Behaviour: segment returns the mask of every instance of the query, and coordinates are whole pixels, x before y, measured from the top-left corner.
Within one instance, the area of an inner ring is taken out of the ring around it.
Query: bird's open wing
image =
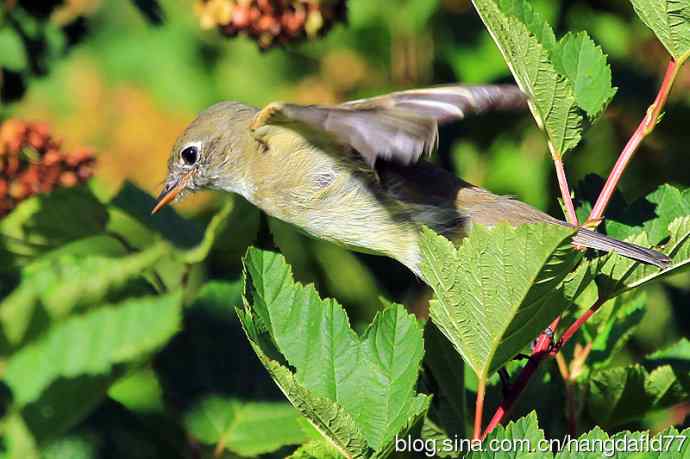
[[[470,86],[452,85],[396,92],[387,95],[353,101],[335,106],[303,105],[280,103],[272,103],[259,112],[252,125],[252,129],[256,130],[267,125],[289,125],[301,124],[313,129],[325,131],[340,142],[348,145],[361,154],[369,165],[373,166],[377,159],[392,160],[405,164],[416,162],[422,155],[428,155],[436,148],[438,141],[438,125],[461,119],[471,114],[478,114],[493,110],[513,110],[526,107],[526,98],[517,86],[505,85]]]

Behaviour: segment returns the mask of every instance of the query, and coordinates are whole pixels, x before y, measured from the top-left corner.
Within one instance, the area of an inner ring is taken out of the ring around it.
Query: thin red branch
[[[604,304],[605,300],[600,298],[584,313],[574,322],[566,330],[550,352],[554,355],[566,344],[600,307]]]
[[[661,85],[654,102],[648,109],[644,118],[625,146],[611,172],[585,224],[589,226],[597,226],[601,220],[616,187],[627,165],[644,138],[652,132],[658,121],[680,67],[685,59],[676,62],[673,58],[668,65]],[[527,364],[523,368],[508,393],[499,406],[481,436],[482,440],[498,425],[505,419],[543,360],[556,355],[560,350],[577,332],[601,306],[605,302],[599,298],[592,306],[567,329],[557,343],[552,347],[553,335],[544,333],[539,337]],[[577,224],[577,220],[571,198],[569,188],[561,159],[554,159],[560,190],[565,205],[568,220],[572,223]],[[477,429],[481,427],[481,418],[475,417],[475,438],[477,438]],[[560,317],[555,319],[550,328],[554,332],[560,321]],[[475,409],[481,414],[482,406]]]
[[[575,210],[563,164],[562,159],[553,159],[557,175],[560,191],[566,210],[566,217],[568,222],[577,226],[578,222]]]
[[[659,90],[653,104],[649,107],[645,116],[623,149],[610,174],[587,220],[587,226],[597,226],[602,219],[605,211],[616,188],[626,168],[632,157],[645,137],[651,133],[658,122],[659,116],[665,104],[681,64],[671,59],[668,65]]]
[[[537,371],[542,360],[550,356],[549,352],[555,331],[560,323],[560,316],[553,320],[549,327],[550,333],[542,333],[538,338],[527,364],[523,368],[515,381],[511,386],[506,397],[502,401],[490,421],[485,431],[480,435],[483,441],[489,433],[505,419],[523,391],[526,387],[533,374]],[[475,438],[478,438],[476,434],[476,417],[475,420]]]
[[[477,391],[475,406],[474,429],[473,435],[473,439],[479,439],[481,435],[482,430],[483,416],[483,412],[485,395],[486,385],[486,377],[482,377],[479,381]]]

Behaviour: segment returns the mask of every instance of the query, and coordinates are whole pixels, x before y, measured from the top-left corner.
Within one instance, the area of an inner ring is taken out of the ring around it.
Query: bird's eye
[[[195,146],[188,146],[181,151],[180,155],[183,161],[188,165],[194,165],[198,158],[198,148]]]

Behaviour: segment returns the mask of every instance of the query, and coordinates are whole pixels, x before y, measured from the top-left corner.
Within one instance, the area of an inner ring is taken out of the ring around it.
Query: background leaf
[[[130,361],[158,348],[178,330],[180,318],[180,295],[176,293],[157,297],[136,298],[69,319],[52,329],[44,336],[21,349],[8,360],[4,377],[13,393],[15,402],[21,406],[37,398],[48,385],[60,377],[75,377],[81,375],[96,375],[105,373],[115,364]]]
[[[253,456],[272,452],[284,446],[298,444],[306,441],[306,436],[298,421],[300,415],[289,403],[273,402],[246,402],[218,396],[210,396],[197,403],[185,416],[184,422],[188,432],[197,439],[206,444],[217,444],[216,451],[226,449],[242,456]]]

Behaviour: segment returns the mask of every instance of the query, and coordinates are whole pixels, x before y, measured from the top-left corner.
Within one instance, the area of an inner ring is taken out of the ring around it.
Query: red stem
[[[568,327],[550,353],[554,355],[567,343],[596,311],[602,306],[605,301],[600,298],[584,313],[572,324]]]
[[[482,377],[479,381],[477,391],[475,406],[474,428],[473,439],[480,439],[482,430],[483,412],[486,384],[486,377]]]
[[[553,338],[553,334],[542,333],[538,338],[527,364],[523,368],[515,381],[511,386],[509,393],[502,401],[488,424],[486,429],[481,436],[481,440],[484,440],[491,431],[504,420],[527,385],[532,376],[537,370],[543,359],[549,357],[549,351]],[[550,330],[555,333],[560,321],[560,316],[553,320],[549,327]],[[475,420],[475,438],[477,438],[476,431],[476,417]]]
[[[616,187],[628,163],[644,138],[652,132],[658,122],[659,116],[666,102],[674,81],[681,65],[688,56],[678,61],[671,59],[668,65],[661,85],[654,102],[648,109],[644,118],[625,146],[611,172],[585,224],[589,226],[597,226],[601,220]],[[559,351],[577,332],[592,315],[600,308],[604,301],[599,298],[593,305],[566,330],[556,345],[551,347],[553,337],[543,333],[538,339],[532,354],[527,364],[523,368],[509,392],[497,409],[487,427],[481,436],[482,440],[498,425],[504,420],[513,406],[544,359],[555,356]],[[577,224],[574,208],[561,159],[554,159],[560,189],[566,208],[568,220],[572,223]],[[551,330],[555,330],[560,320],[560,316],[552,322]],[[475,439],[477,431],[477,420],[475,416]],[[478,423],[481,427],[481,418]]]
[[[644,138],[652,132],[657,123],[660,114],[665,104],[680,66],[677,61],[671,59],[668,65],[661,85],[654,102],[648,109],[646,114],[622,151],[611,172],[587,220],[588,226],[597,226],[602,219],[605,211],[616,188],[628,164]]]

